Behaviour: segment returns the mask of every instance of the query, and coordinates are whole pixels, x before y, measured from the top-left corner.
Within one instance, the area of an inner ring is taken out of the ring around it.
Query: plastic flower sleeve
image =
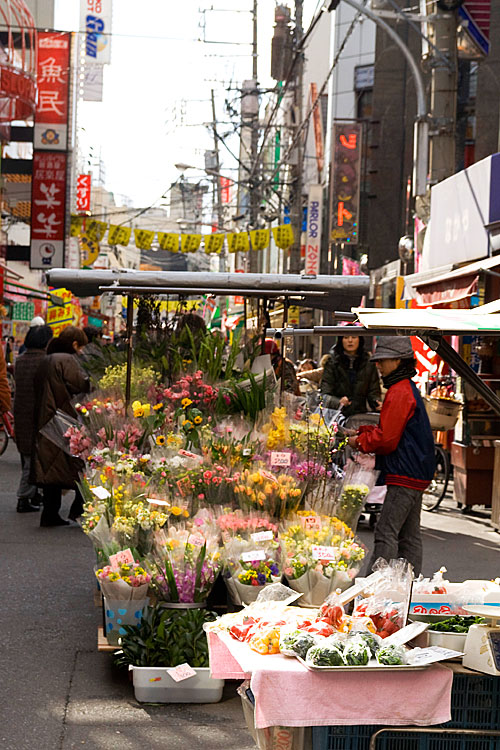
[[[349,461],[346,465],[343,483],[337,503],[336,511],[335,515],[355,530],[366,499],[375,484],[378,474],[376,471],[367,469],[353,461]]]
[[[92,448],[92,440],[86,428],[76,419],[58,409],[55,414],[38,432],[45,437],[66,453],[74,457],[85,457]]]

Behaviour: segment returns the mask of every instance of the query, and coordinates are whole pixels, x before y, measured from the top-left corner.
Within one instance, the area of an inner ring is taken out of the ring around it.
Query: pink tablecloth
[[[210,663],[213,678],[244,679],[251,675],[251,688],[255,697],[255,728],[274,726],[296,727],[302,726],[348,725],[427,726],[449,721],[451,717],[450,705],[453,674],[451,670],[441,665],[433,665],[423,671],[397,672],[356,672],[320,673],[310,672],[295,659],[280,655],[262,656],[251,651],[247,645],[233,640],[229,636],[211,633],[209,637]]]

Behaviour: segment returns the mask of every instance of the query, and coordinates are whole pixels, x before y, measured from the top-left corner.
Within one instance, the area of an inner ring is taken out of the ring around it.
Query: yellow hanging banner
[[[200,246],[202,238],[202,234],[181,234],[181,250],[183,253],[196,252]]]
[[[231,233],[227,234],[228,247],[229,253],[242,252],[246,252],[250,250],[249,238],[248,234],[245,232],[241,233]]]
[[[79,238],[80,254],[81,266],[86,267],[90,266],[96,261],[100,251],[99,243],[95,241],[87,234],[81,234]]]
[[[256,251],[262,250],[269,246],[270,240],[270,233],[269,229],[258,229],[250,232],[250,236],[252,248],[255,252]]]
[[[158,240],[160,249],[174,253],[177,253],[179,250],[179,235],[174,233],[158,232]]]
[[[110,225],[108,233],[108,244],[111,246],[121,245],[124,246],[128,246],[131,236],[131,227],[120,226],[116,225]]]
[[[83,218],[75,215],[71,215],[70,232],[70,236],[74,237],[78,237],[81,233],[83,228]]]
[[[153,240],[155,235],[155,231],[148,230],[134,229],[135,244],[138,249],[145,250],[150,250],[152,245]]]
[[[213,234],[211,235],[207,235],[204,237],[205,249],[205,253],[208,254],[215,253],[220,254],[223,246],[225,234]]]
[[[90,220],[86,220],[86,235],[92,240],[96,242],[100,242],[103,238],[108,226],[106,222],[104,222],[92,219],[88,219]]]
[[[282,249],[286,249],[293,245],[294,241],[294,235],[292,227],[289,223],[286,225],[281,225],[272,229],[274,238],[277,246]]]

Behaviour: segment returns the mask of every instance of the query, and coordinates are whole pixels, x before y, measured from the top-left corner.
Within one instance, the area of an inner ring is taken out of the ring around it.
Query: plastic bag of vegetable
[[[378,650],[376,654],[377,663],[384,665],[401,665],[406,664],[406,650],[403,646],[389,645],[385,645]]]
[[[312,646],[308,651],[306,657],[307,664],[308,663],[315,666],[344,666],[346,663],[343,656],[343,652],[341,647],[337,645],[325,645]]]
[[[307,633],[301,630],[294,630],[292,631],[282,631],[281,633],[279,646],[280,648],[280,652],[289,656],[299,656],[305,660],[308,651],[316,642],[312,634]]]
[[[369,646],[360,638],[353,637],[348,640],[343,653],[344,658],[347,664],[351,666],[362,666],[367,665],[371,655]]]
[[[370,651],[372,656],[374,656],[380,648],[382,644],[382,639],[377,635],[373,633],[365,631],[357,632],[352,632],[348,635],[350,639],[359,639],[363,641],[368,647]]]

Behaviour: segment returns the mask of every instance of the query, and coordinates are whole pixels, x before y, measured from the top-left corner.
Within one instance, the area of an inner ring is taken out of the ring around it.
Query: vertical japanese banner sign
[[[351,244],[357,244],[359,240],[359,223],[360,189],[362,158],[362,124],[354,122],[336,122],[333,127],[333,193],[331,225],[331,241],[338,244],[346,243]]]
[[[80,174],[77,176],[76,187],[76,209],[78,213],[86,212],[90,211],[91,185],[91,174]]]
[[[38,54],[37,73],[38,101],[35,117],[32,186],[31,246],[30,269],[44,269],[64,265],[65,217],[66,209],[67,159],[68,104],[70,51],[70,33],[40,32],[38,36]]]
[[[307,212],[307,234],[305,260],[305,273],[309,275],[315,275],[319,274],[320,268],[321,237],[322,217],[323,190],[321,185],[309,185]]]

